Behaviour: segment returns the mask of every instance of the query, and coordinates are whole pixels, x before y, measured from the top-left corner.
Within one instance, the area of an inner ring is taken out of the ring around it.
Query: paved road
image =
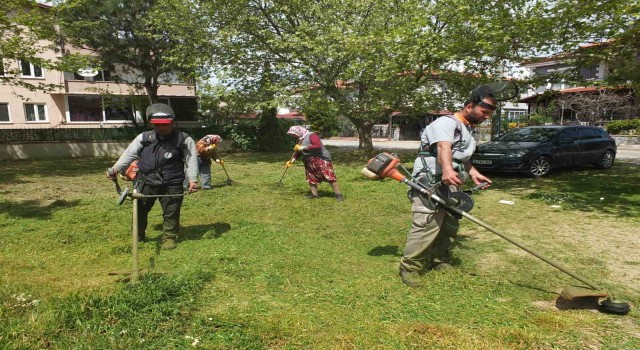
[[[419,141],[391,141],[383,139],[373,139],[373,145],[375,149],[386,150],[417,150],[420,143]],[[633,163],[640,164],[640,145],[619,145],[616,159],[633,162]],[[328,139],[322,141],[325,145],[352,148],[357,148],[358,144],[358,139]]]

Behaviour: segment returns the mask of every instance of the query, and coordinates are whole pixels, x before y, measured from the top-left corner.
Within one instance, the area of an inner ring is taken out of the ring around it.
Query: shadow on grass
[[[367,253],[367,255],[372,256],[388,256],[386,255],[393,256],[402,256],[402,254],[399,249],[400,248],[396,245],[390,245],[386,246],[379,246],[372,249]]]
[[[197,225],[189,226],[181,228],[181,233],[179,237],[178,241],[195,240],[205,238],[218,238],[231,229],[231,224],[224,222],[217,222],[213,224],[201,225]]]
[[[30,200],[20,201],[7,201],[0,204],[0,212],[5,213],[10,216],[21,218],[35,218],[45,220],[50,219],[54,212],[68,208],[72,208],[76,206],[80,203],[80,200],[69,201],[58,199],[51,201]]]
[[[231,229],[230,224],[225,222],[215,222],[217,223],[202,225],[182,226],[178,235],[178,241],[195,240],[206,238],[218,238]],[[153,228],[157,231],[162,231],[163,227],[163,223],[156,223]],[[161,242],[163,234],[161,232],[157,237],[152,239]]]
[[[87,158],[57,159],[12,160],[9,167],[4,166],[0,167],[0,183],[6,184],[13,183],[19,178],[36,174],[52,177],[77,177],[81,175],[93,173],[106,173],[107,168],[113,165],[114,159],[103,157],[85,157]],[[70,164],[70,166],[65,166],[65,164]]]
[[[549,204],[558,204],[561,200],[563,205],[582,212],[604,213],[627,218],[637,218],[640,214],[640,174],[637,170],[637,166],[631,163],[617,162],[611,170],[600,170],[588,167],[557,169],[547,177],[539,178],[532,178],[517,174],[502,174],[492,173],[487,175],[493,180],[492,189],[507,191],[511,194],[524,198],[541,200]]]

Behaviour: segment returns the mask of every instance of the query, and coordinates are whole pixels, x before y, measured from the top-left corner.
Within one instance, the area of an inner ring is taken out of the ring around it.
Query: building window
[[[0,123],[5,122],[10,122],[10,118],[9,109],[8,103],[0,103]]]
[[[103,100],[104,104],[105,118],[106,121],[132,121],[134,117],[134,109],[130,99],[125,97],[105,97]]]
[[[148,105],[145,98],[143,103],[138,98],[127,96],[116,96],[83,95],[79,96],[67,96],[68,114],[68,122],[129,122],[134,121],[137,109],[143,113]],[[198,107],[197,98],[184,97],[178,98],[161,98],[157,102],[168,104],[174,109],[177,121],[198,121]]]
[[[46,104],[25,104],[25,116],[27,122],[47,122],[46,109]]]
[[[99,122],[103,121],[103,117],[102,100],[101,96],[68,96],[69,120],[71,122]]]
[[[522,110],[507,110],[506,112],[508,121],[509,120],[516,120],[516,121],[520,119],[526,115],[526,111]]]
[[[43,76],[43,71],[41,66],[35,65],[34,65],[28,61],[24,60],[20,60],[20,64],[22,75],[22,77],[33,78],[42,78]]]

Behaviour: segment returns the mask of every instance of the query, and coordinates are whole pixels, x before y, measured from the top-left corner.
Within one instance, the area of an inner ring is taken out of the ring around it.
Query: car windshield
[[[510,132],[503,135],[496,139],[496,140],[508,142],[543,142],[547,141],[554,135],[558,132],[558,129],[552,128],[522,128]]]

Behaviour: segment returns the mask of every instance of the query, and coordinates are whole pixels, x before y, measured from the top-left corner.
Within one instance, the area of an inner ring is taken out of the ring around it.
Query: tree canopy
[[[122,65],[123,73],[116,77],[127,83],[144,87],[150,103],[158,102],[158,88],[160,84],[171,83],[170,78],[177,77],[183,81],[191,81],[208,75],[207,67],[214,54],[215,44],[215,25],[206,15],[209,2],[196,0],[69,0],[60,2],[58,9],[59,21],[62,35],[74,46],[91,50],[103,66]],[[127,80],[127,76],[135,78]]]
[[[540,40],[534,28],[547,28],[538,24],[552,20],[546,16],[535,17],[545,13],[545,7],[537,2],[518,0],[492,2],[491,6],[471,0],[454,0],[445,2],[418,0],[369,1],[347,0],[291,1],[228,0],[219,2],[217,15],[227,18],[232,24],[221,34],[227,56],[219,68],[231,77],[234,85],[241,89],[251,88],[268,69],[272,87],[285,93],[301,93],[305,102],[313,100],[316,111],[323,98],[329,110],[336,109],[357,127],[361,148],[372,149],[371,130],[375,123],[386,122],[392,111],[421,112],[450,108],[464,100],[473,86],[489,79],[498,79],[505,63],[516,60],[533,51]]]

